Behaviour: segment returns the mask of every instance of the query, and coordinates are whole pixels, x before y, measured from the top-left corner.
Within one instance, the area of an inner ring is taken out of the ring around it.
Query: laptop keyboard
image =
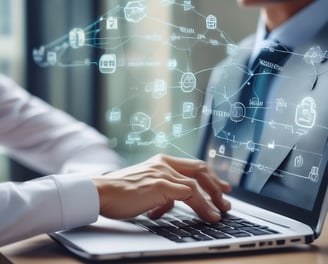
[[[176,215],[168,215],[158,220],[142,219],[132,220],[133,223],[143,227],[152,232],[175,242],[183,243],[185,242],[206,241],[218,239],[226,239],[246,237],[257,236],[272,234],[276,234],[280,233],[268,227],[249,222],[244,219],[228,214],[224,214],[220,222],[213,224],[208,223],[196,218],[190,218],[183,215],[182,216]]]

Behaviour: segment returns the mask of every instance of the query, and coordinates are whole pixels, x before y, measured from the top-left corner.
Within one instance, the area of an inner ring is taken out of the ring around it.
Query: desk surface
[[[285,249],[265,251],[250,252],[239,254],[229,254],[210,256],[196,256],[185,258],[145,259],[116,261],[110,263],[148,264],[152,263],[161,264],[190,264],[194,263],[201,264],[216,264],[220,262],[227,264],[248,263],[253,264],[294,263],[303,264],[301,263],[321,264],[328,263],[328,220],[327,218],[324,229],[320,237],[312,245],[306,245]],[[0,250],[2,254],[15,264],[39,264],[43,263],[52,264],[57,264],[86,263],[85,261],[74,256],[44,234],[33,238],[3,247]],[[6,263],[1,261],[0,256],[0,263]]]

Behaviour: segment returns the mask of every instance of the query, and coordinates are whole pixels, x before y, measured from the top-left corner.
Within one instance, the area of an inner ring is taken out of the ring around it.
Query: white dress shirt
[[[90,177],[106,171],[119,169],[122,164],[121,159],[108,146],[107,139],[96,131],[82,123],[75,120],[61,111],[55,109],[37,98],[32,96],[8,78],[0,75],[0,145],[4,147],[12,158],[36,170],[49,175],[38,179],[21,183],[8,182],[0,184],[0,246],[38,234],[67,229],[95,222],[99,213],[99,200],[97,190]]]

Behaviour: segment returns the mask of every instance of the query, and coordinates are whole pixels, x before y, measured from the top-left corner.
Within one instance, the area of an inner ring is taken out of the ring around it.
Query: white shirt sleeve
[[[83,174],[69,174],[65,175],[54,175],[45,177],[35,180],[19,183],[8,182],[0,184],[0,246],[35,235],[42,233],[46,233],[68,229],[92,223],[96,220],[99,213],[99,200],[97,190],[95,186],[89,178]]]
[[[107,139],[92,128],[74,119],[65,113],[54,108],[37,98],[32,96],[8,78],[0,75],[0,144],[6,149],[10,156],[22,163],[42,173],[49,174],[62,174],[60,175],[48,176],[35,180],[22,183],[0,183],[0,245],[6,244],[15,241],[37,234],[62,230],[91,223],[95,221],[99,212],[99,200],[97,191],[90,177],[103,172],[119,169],[122,165],[120,157],[108,147]]]
[[[11,157],[32,168],[43,173],[51,174],[66,171],[85,171],[92,172],[96,169],[99,172],[119,169],[122,165],[122,161],[118,155],[108,147],[108,139],[92,128],[81,122],[79,122],[64,112],[54,108],[37,98],[32,96],[12,81],[0,75],[0,144],[7,149],[7,151]],[[83,166],[79,168],[82,164],[89,164]]]

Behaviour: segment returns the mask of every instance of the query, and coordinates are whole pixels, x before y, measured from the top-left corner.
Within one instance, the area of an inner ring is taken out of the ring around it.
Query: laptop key
[[[173,226],[177,227],[177,228],[186,226],[186,224],[180,221],[174,220],[176,221],[172,221],[170,222]]]
[[[258,229],[249,227],[245,227],[243,228],[242,229],[242,230],[247,232],[251,234],[256,236],[261,235],[267,235],[271,233],[260,229]]]
[[[232,222],[226,222],[225,224],[230,227],[235,228],[239,228],[243,227],[243,225],[238,223]]]
[[[234,233],[232,236],[239,238],[244,237],[250,237],[251,235],[245,232],[237,232],[239,233]]]
[[[207,241],[212,240],[214,239],[206,235],[200,233],[200,234],[193,235],[192,238],[196,239],[194,240],[203,241]]]
[[[232,220],[234,221],[243,220],[243,219],[227,213],[223,213],[222,216],[223,219]]]
[[[184,229],[170,228],[166,228],[169,232],[174,234],[182,238],[186,237],[190,237],[191,235],[190,233],[183,230]]]
[[[229,236],[219,231],[208,228],[209,229],[205,229],[201,232],[205,233],[205,234],[217,239],[227,239],[232,237],[230,236]]]
[[[185,226],[185,227],[180,228],[185,231],[191,235],[192,237],[192,235],[196,235],[200,234],[200,231],[195,229],[194,228],[189,226]]]

